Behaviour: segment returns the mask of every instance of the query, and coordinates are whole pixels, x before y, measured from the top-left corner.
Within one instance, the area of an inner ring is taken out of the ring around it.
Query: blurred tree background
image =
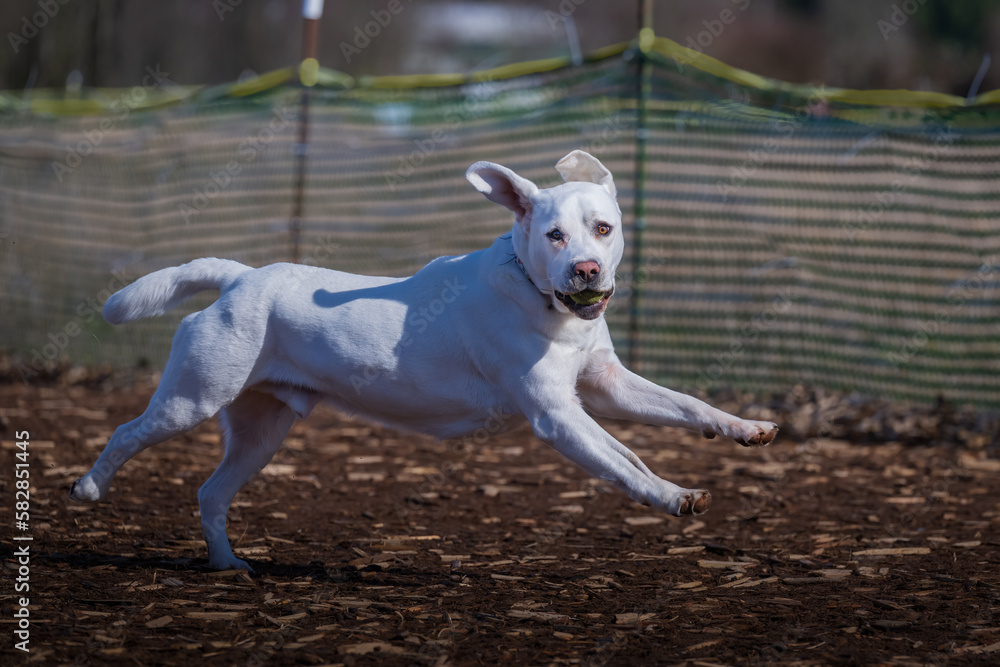
[[[904,88],[966,95],[986,54],[994,53],[1000,40],[1000,2],[993,0],[660,0],[655,2],[655,32],[686,45],[700,41],[705,53],[738,67],[782,80],[854,88]],[[90,86],[130,86],[142,81],[146,67],[159,65],[178,84],[220,83],[297,63],[300,51],[300,0],[169,0],[165,2],[128,2],[124,0],[5,0],[0,7],[4,43],[0,50],[0,89],[65,86],[68,81]],[[467,71],[532,59],[572,54],[576,39],[583,53],[636,36],[638,3],[595,0],[329,0],[320,28],[320,63],[353,75]],[[988,70],[980,90],[1000,89],[1000,63]]]

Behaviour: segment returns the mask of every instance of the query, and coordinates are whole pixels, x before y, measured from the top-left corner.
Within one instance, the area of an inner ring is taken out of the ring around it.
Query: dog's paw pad
[[[710,429],[704,429],[702,432],[703,437],[707,439],[713,439],[717,436],[716,432]]]
[[[750,427],[752,431],[749,435],[733,438],[740,444],[744,446],[755,447],[765,446],[771,443],[774,439],[778,431],[777,425],[769,422],[754,422]]]
[[[705,513],[708,509],[711,503],[711,495],[706,491],[699,491],[695,494],[695,498],[693,506],[693,514],[697,515]]]
[[[689,516],[702,514],[706,512],[711,502],[711,496],[709,492],[702,490],[694,490],[683,493],[679,498],[677,508],[673,513],[677,516]]]

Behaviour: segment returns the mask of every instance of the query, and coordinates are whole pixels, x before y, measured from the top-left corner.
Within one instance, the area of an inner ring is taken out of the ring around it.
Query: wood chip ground
[[[710,489],[714,502],[708,514],[689,520],[664,516],[589,478],[522,429],[470,447],[407,435],[345,419],[324,409],[296,426],[272,464],[236,497],[228,529],[237,553],[252,563],[258,574],[208,571],[195,494],[222,456],[215,423],[146,451],[123,468],[105,502],[84,505],[67,499],[68,485],[89,467],[116,426],[140,414],[153,388],[148,381],[126,386],[114,379],[89,387],[0,385],[0,492],[9,508],[13,495],[14,431],[31,433],[31,654],[14,652],[9,630],[0,652],[4,664],[73,665],[577,665],[674,664],[678,665],[993,664],[1000,654],[1000,454],[994,441],[869,444],[782,434],[770,449],[746,449],[720,438],[707,440],[679,430],[612,423],[606,426],[659,474],[681,485]],[[8,539],[3,542],[2,624],[13,629],[15,563]],[[759,418],[771,418],[749,402],[720,406]]]

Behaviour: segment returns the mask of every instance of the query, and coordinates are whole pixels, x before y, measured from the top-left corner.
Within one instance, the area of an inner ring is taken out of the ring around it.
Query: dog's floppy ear
[[[579,150],[574,150],[560,160],[555,167],[566,182],[577,181],[589,182],[600,185],[616,200],[617,192],[611,172],[596,158],[586,152]]]
[[[466,173],[466,178],[474,187],[491,201],[507,208],[512,211],[519,222],[531,211],[533,196],[539,191],[534,183],[518,175],[510,169],[494,163],[483,161],[475,163],[469,167]]]

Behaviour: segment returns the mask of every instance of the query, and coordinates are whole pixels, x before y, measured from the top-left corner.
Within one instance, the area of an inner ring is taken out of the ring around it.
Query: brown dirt
[[[14,495],[15,432],[30,431],[32,560],[30,565],[31,661],[41,664],[300,664],[419,665],[818,664],[988,664],[1000,656],[999,460],[991,442],[980,448],[950,445],[852,444],[835,439],[799,439],[782,433],[769,449],[745,449],[725,439],[706,440],[679,430],[613,423],[606,426],[663,476],[684,486],[709,488],[715,500],[707,515],[684,520],[660,515],[595,482],[522,429],[470,447],[364,425],[323,410],[295,428],[270,467],[243,489],[230,516],[229,535],[259,575],[207,570],[195,491],[221,458],[215,423],[146,451],[122,469],[107,500],[90,506],[69,501],[68,485],[91,465],[115,427],[141,413],[153,388],[147,380],[133,385],[51,386],[0,385],[1,487],[7,510]],[[13,628],[15,562],[9,540],[4,540],[3,623]],[[7,665],[17,655],[9,634],[0,650]]]

